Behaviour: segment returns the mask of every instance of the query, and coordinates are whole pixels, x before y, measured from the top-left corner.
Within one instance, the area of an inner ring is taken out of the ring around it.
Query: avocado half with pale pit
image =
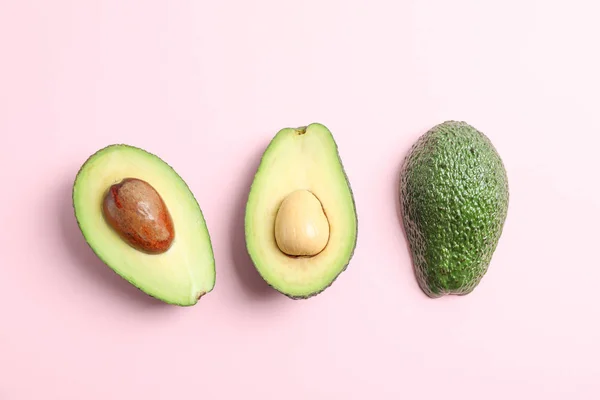
[[[208,228],[199,204],[183,179],[164,161],[157,156],[139,148],[121,144],[106,146],[88,158],[79,170],[73,186],[73,207],[79,227],[86,241],[97,256],[109,267],[133,285],[149,295],[169,304],[188,306],[196,304],[200,298],[214,289],[216,277],[214,255]]]
[[[330,286],[347,267],[353,255],[357,240],[357,214],[353,194],[332,133],[322,124],[314,123],[304,127],[283,129],[278,132],[265,150],[251,187],[246,207],[245,222],[246,246],[251,259],[262,278],[272,287],[281,293],[293,299],[305,299],[320,293]]]

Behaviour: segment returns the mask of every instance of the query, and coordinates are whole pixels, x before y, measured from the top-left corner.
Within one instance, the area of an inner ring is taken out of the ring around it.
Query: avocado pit
[[[159,193],[148,182],[135,178],[125,178],[120,182],[112,185],[105,194],[102,205],[102,209],[105,220],[119,235],[124,241],[137,250],[150,254],[158,254],[166,252],[171,246],[175,235],[172,217]]]
[[[286,255],[296,257],[312,257],[322,252],[328,243],[330,231],[329,223],[319,199],[311,191],[301,189],[292,192],[284,198],[277,213],[275,221],[275,237],[278,248]]]

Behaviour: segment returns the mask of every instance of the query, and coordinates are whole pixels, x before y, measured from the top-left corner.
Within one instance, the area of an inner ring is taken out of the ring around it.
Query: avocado
[[[127,281],[145,293],[166,303],[181,306],[191,306],[196,304],[200,297],[210,292],[214,288],[216,276],[214,255],[209,233],[201,208],[184,180],[163,159],[140,148],[123,144],[113,144],[99,150],[88,158],[77,172],[72,191],[73,208],[78,225],[86,241],[96,255],[109,267]]]
[[[489,138],[466,122],[458,121],[446,121],[430,129],[413,144],[405,158],[401,167],[399,191],[402,218],[417,281],[422,291],[432,299],[447,295],[466,295],[475,289],[487,271],[501,235],[507,214],[509,202],[509,190],[507,176],[503,162]]]
[[[347,267],[353,255],[357,240],[358,223],[354,197],[333,136],[327,127],[317,122],[304,127],[280,129],[271,140],[263,154],[250,189],[245,212],[245,235],[247,251],[259,274],[274,289],[292,299],[306,299],[321,293],[330,286]]]

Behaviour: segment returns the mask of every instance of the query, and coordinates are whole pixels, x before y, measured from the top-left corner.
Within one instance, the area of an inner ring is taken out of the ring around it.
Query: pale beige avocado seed
[[[314,194],[307,190],[296,190],[288,195],[282,202],[278,211],[275,222],[275,239],[280,250],[284,253],[291,256],[314,256],[321,252],[327,245],[329,238],[329,224],[320,201]]]

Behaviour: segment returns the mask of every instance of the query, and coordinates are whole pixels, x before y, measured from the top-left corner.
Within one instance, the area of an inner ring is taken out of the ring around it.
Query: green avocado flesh
[[[419,285],[426,295],[433,298],[449,295],[465,295],[473,291],[486,273],[502,232],[509,204],[509,192],[507,176],[503,163],[495,148],[486,136],[465,122],[447,121],[434,127],[418,139],[410,150],[403,163],[400,179],[400,199],[403,222],[412,257],[416,277]]]
[[[330,286],[346,268],[352,258],[357,240],[357,215],[352,191],[339,156],[337,145],[330,131],[322,124],[314,123],[306,127],[281,129],[274,137],[264,152],[249,193],[245,217],[245,233],[247,250],[258,272],[269,285],[281,293],[293,299],[305,299],[320,293]],[[278,210],[285,197],[297,189],[308,190],[318,198],[329,223],[329,239],[324,249],[314,257],[295,257],[284,254],[276,243],[274,227]]]
[[[88,158],[79,171],[75,180],[72,194],[74,211],[80,229],[85,239],[93,251],[105,264],[130,283],[147,294],[169,304],[188,306],[196,304],[199,298],[214,288],[216,275],[212,244],[203,214],[194,196],[182,178],[166,163],[157,156],[132,146],[119,144],[105,147]],[[172,217],[175,233],[175,238],[170,248],[164,253],[151,255],[135,249],[123,240],[105,220],[102,210],[103,199],[111,185],[119,182],[125,178],[136,178],[146,181],[159,193]]]

